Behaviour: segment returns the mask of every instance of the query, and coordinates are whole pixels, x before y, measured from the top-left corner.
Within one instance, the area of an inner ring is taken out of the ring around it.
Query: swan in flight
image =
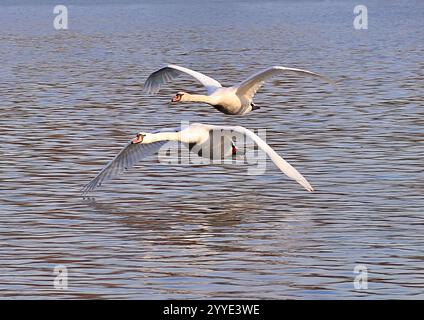
[[[224,87],[216,80],[203,74],[190,69],[175,65],[167,65],[167,66],[154,72],[149,76],[144,85],[144,90],[150,93],[156,93],[160,90],[161,86],[170,82],[175,78],[183,74],[187,74],[191,76],[201,83],[207,89],[207,95],[190,94],[186,92],[179,92],[172,98],[171,102],[175,103],[184,102],[195,102],[206,103],[211,105],[219,111],[231,115],[243,115],[260,108],[253,103],[253,98],[259,88],[263,85],[265,81],[274,76],[282,74],[287,72],[317,78],[333,84],[333,81],[316,73],[305,70],[278,66],[274,66],[259,72],[246,79],[237,85],[230,87]]]
[[[243,135],[253,140],[271,159],[278,168],[290,178],[296,181],[308,191],[312,192],[313,188],[303,176],[293,167],[281,157],[263,140],[253,132],[241,126],[221,126],[209,125],[197,123],[189,125],[185,128],[162,130],[152,133],[139,133],[98,173],[96,177],[87,184],[82,190],[83,196],[98,187],[104,182],[122,173],[136,164],[141,160],[147,156],[157,153],[161,147],[170,141],[178,141],[183,143],[188,146],[191,151],[196,151],[198,155],[207,158],[212,158],[214,150],[219,149],[221,157],[228,157],[237,153],[237,149],[233,141],[233,137],[237,135]],[[216,139],[211,136],[218,133],[220,138]]]

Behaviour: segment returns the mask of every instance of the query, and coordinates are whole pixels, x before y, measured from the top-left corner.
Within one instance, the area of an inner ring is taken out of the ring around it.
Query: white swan
[[[331,80],[316,73],[305,70],[278,66],[274,66],[257,73],[243,81],[237,85],[230,87],[224,87],[217,81],[203,74],[190,69],[175,65],[167,65],[167,66],[151,74],[146,81],[143,88],[150,93],[155,93],[159,91],[162,85],[166,84],[182,74],[187,74],[193,77],[201,83],[207,90],[207,95],[190,94],[185,92],[179,92],[172,98],[172,102],[197,102],[206,103],[211,105],[221,112],[232,115],[243,115],[260,108],[253,103],[253,98],[255,94],[265,81],[271,77],[287,72],[291,72],[305,76],[309,76],[321,79],[332,84]]]
[[[271,159],[278,168],[285,174],[292,179],[296,181],[307,190],[312,192],[313,188],[303,176],[293,167],[275,152],[269,145],[253,132],[241,126],[220,126],[201,124],[192,124],[183,129],[174,129],[152,133],[140,133],[125,146],[100,172],[97,176],[82,189],[82,193],[85,194],[93,190],[104,182],[114,177],[128,169],[147,156],[156,153],[167,141],[179,141],[184,143],[192,150],[197,151],[200,156],[211,158],[211,153],[201,151],[225,147],[222,153],[224,157],[237,153],[232,137],[236,134],[245,135],[254,141]],[[225,139],[211,139],[211,135],[215,133],[219,131],[220,136]]]

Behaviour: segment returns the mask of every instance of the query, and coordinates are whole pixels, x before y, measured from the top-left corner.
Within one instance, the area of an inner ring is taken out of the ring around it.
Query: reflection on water
[[[230,3],[228,12],[215,19],[218,8],[214,3],[155,3],[70,6],[70,31],[58,32],[52,28],[51,6],[1,6],[0,57],[0,137],[0,291],[2,297],[139,298],[413,298],[424,297],[422,193],[424,189],[422,165],[423,143],[423,81],[422,4],[387,3],[384,12],[371,2],[368,12],[377,12],[367,32],[353,30],[353,2],[327,2]],[[178,126],[181,121],[244,125],[252,129],[267,128],[267,142],[303,173],[317,191],[311,195],[281,174],[269,161],[265,175],[247,176],[247,166],[165,166],[153,158],[98,191],[93,199],[82,200],[77,191],[137,132]],[[227,86],[262,68],[276,64],[305,68],[328,76],[340,82],[337,91],[314,80],[281,77],[263,87],[254,101],[263,108],[243,117],[228,117],[204,105],[169,106],[170,96],[180,89],[200,91],[189,79],[182,79],[154,97],[142,93],[141,84],[150,72],[168,62],[189,66],[214,76]],[[60,263],[69,267],[69,289],[61,292],[53,288],[53,268]],[[368,291],[355,290],[353,269],[358,263],[368,266]],[[393,17],[409,17],[393,27]]]

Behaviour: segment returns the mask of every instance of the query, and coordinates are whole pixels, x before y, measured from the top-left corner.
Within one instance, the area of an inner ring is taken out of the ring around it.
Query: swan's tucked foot
[[[132,144],[137,144],[142,142],[145,135],[141,133],[138,133],[135,138],[134,138],[131,140]]]
[[[260,108],[260,107],[256,105],[256,104],[252,102],[251,105],[252,111],[255,110],[261,109]]]

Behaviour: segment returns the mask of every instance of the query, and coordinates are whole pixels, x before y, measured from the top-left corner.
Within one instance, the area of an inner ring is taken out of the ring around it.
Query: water
[[[314,298],[424,298],[423,139],[423,109],[424,69],[423,58],[424,3],[416,0],[405,3],[368,1],[369,30],[353,30],[353,2],[334,1],[208,2],[167,1],[100,5],[77,2],[69,4],[69,31],[56,31],[53,27],[53,5],[0,4],[0,139],[0,295],[4,298]],[[251,129],[267,129],[267,142],[304,174],[317,191],[311,194],[282,175],[269,161],[265,175],[247,176],[247,166],[218,165],[189,167],[161,165],[154,157],[96,192],[93,199],[82,200],[77,191],[137,132],[177,126],[185,121],[244,126]],[[203,105],[169,106],[169,100],[177,90],[202,91],[186,77],[154,96],[142,93],[142,83],[151,72],[167,63],[175,63],[205,72],[228,86],[269,65],[300,67],[326,75],[339,83],[337,90],[315,80],[280,77],[264,85],[254,100],[262,108],[243,117],[229,117]],[[69,275],[67,291],[53,288],[53,268],[65,264]],[[368,290],[354,289],[354,267],[360,263],[368,269]]]

